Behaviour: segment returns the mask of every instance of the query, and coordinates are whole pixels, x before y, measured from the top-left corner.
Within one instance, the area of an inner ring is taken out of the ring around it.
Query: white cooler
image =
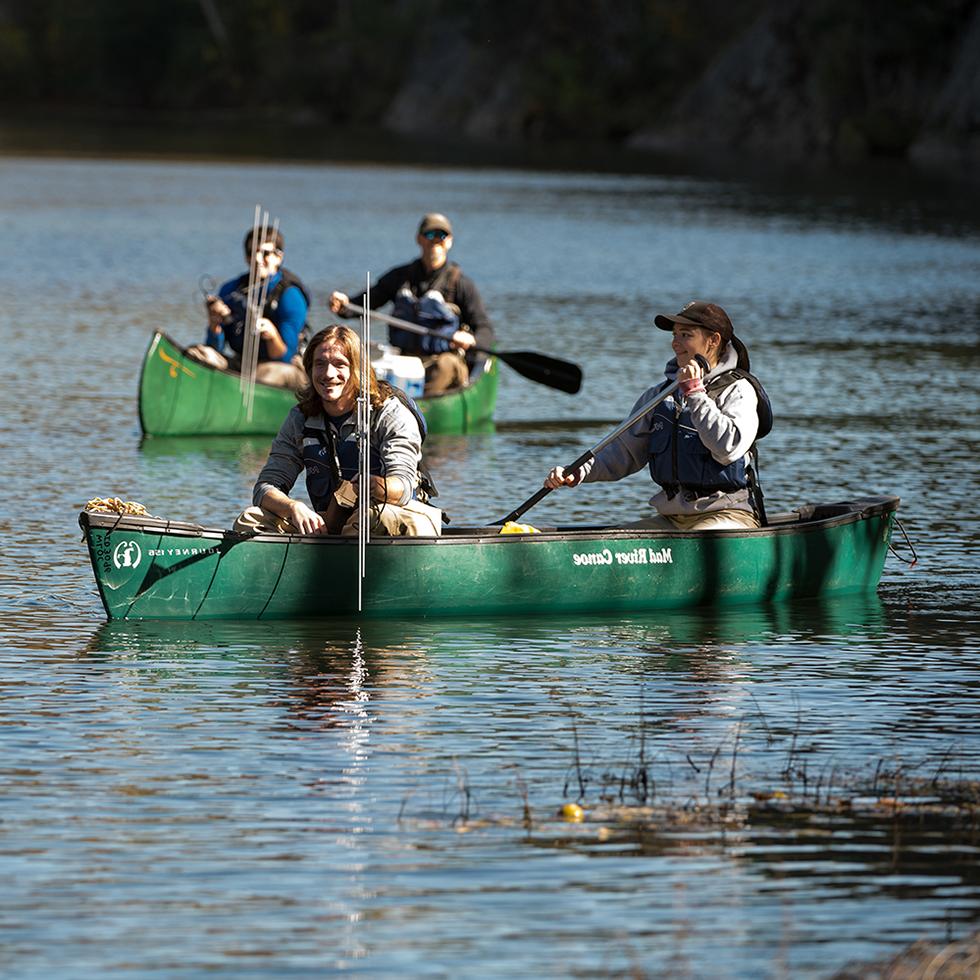
[[[421,398],[424,392],[425,372],[420,357],[397,354],[390,346],[372,344],[372,356],[376,349],[379,355],[372,357],[372,365],[378,378],[386,381],[392,385],[399,388],[414,399]]]

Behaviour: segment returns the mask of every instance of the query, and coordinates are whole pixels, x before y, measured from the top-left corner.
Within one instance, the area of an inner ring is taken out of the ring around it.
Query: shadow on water
[[[272,623],[207,621],[111,621],[96,629],[81,655],[109,659],[117,654],[156,657],[259,657],[274,663],[297,655],[311,658],[346,656],[359,643],[367,655],[418,655],[449,666],[463,654],[479,660],[486,651],[505,649],[521,656],[580,656],[584,650],[670,653],[692,649],[717,650],[792,636],[802,640],[881,636],[889,630],[886,608],[874,593],[833,599],[751,605],[726,609],[704,608],[637,615],[497,617],[476,620],[422,621],[331,619]]]
[[[460,684],[466,690],[537,691],[548,700],[554,697],[555,684],[575,683],[584,691],[618,690],[631,699],[649,682],[677,680],[728,685],[759,666],[753,662],[770,645],[792,636],[794,643],[862,643],[888,632],[885,609],[874,595],[832,602],[813,602],[639,616],[499,618],[449,622],[325,620],[277,623],[113,621],[98,628],[75,658],[84,662],[90,684],[121,671],[156,691],[162,682],[222,699],[243,684],[278,712],[281,725],[326,729],[348,724],[351,702],[399,702],[396,714],[404,717],[437,692]]]

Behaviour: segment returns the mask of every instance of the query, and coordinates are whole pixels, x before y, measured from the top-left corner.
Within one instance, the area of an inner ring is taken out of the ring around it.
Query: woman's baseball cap
[[[724,309],[715,304],[701,301],[691,301],[683,307],[679,313],[673,316],[661,314],[656,315],[654,322],[657,327],[664,330],[671,331],[676,324],[698,327],[719,333],[725,343],[730,341],[734,332],[731,321]]]

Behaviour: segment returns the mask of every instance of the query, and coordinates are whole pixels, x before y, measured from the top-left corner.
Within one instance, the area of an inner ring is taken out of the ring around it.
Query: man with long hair
[[[356,400],[366,384],[372,407],[369,468],[372,532],[394,534],[440,534],[441,513],[426,503],[419,470],[424,425],[409,399],[376,377],[372,368],[366,380],[360,376],[361,343],[356,331],[336,324],[314,335],[303,356],[309,382],[299,395],[299,404],[290,411],[273,442],[268,459],[253,489],[253,505],[238,518],[235,529],[307,534],[356,533],[358,517],[354,508],[359,467]],[[289,494],[298,478],[305,471],[310,504]]]

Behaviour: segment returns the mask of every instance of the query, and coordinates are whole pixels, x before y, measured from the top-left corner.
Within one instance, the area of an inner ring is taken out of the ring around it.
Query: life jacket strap
[[[340,464],[335,431],[332,424],[328,420],[322,428],[304,425],[303,436],[313,436],[318,440],[323,448],[327,450],[327,456],[335,488],[342,482],[343,478]]]
[[[747,462],[745,469],[749,492],[749,499],[756,517],[762,527],[768,526],[768,520],[765,507],[764,494],[757,474],[758,460],[758,451],[754,444],[750,452],[752,462]]]

